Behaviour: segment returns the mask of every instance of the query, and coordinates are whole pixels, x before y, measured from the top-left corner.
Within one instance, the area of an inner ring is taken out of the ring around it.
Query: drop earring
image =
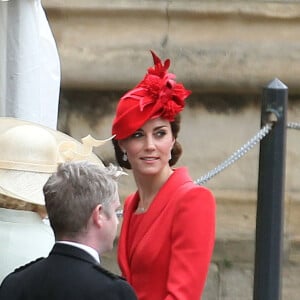
[[[123,153],[122,159],[124,160],[122,161],[127,161],[128,159],[126,152],[125,150]]]
[[[172,153],[170,151],[169,160],[173,159],[172,158]]]

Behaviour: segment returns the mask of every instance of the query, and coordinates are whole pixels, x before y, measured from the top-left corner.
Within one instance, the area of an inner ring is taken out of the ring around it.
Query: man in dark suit
[[[49,178],[43,188],[48,217],[55,236],[56,242],[48,257],[39,259],[17,269],[6,277],[0,287],[0,300],[19,300],[23,299],[38,300],[96,299],[115,300],[137,300],[135,293],[129,284],[122,278],[101,267],[100,262],[102,253],[112,249],[117,230],[118,221],[117,214],[120,204],[116,179],[122,172],[112,165],[106,168],[87,162],[72,162],[62,164],[58,167],[58,171]]]

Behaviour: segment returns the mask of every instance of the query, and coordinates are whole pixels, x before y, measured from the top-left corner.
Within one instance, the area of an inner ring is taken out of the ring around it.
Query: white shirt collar
[[[57,241],[57,243],[61,243],[70,245],[74,246],[83,250],[89,254],[100,264],[100,259],[98,254],[96,250],[93,248],[86,245],[75,242],[65,241]]]

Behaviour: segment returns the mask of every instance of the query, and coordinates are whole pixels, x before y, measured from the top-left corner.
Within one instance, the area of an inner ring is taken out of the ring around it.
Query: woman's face
[[[161,118],[157,118],[148,121],[138,130],[128,138],[119,141],[120,148],[127,153],[128,159],[134,172],[146,175],[153,175],[159,173],[169,166],[168,162],[171,157],[171,150],[174,144],[175,140],[172,134],[170,122]]]

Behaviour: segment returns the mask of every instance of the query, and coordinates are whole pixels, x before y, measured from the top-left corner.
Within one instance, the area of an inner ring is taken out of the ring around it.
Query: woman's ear
[[[173,135],[173,138],[171,150],[172,150],[176,141],[176,139]]]
[[[122,141],[118,141],[118,144],[120,148],[123,153],[127,151],[124,149],[123,141],[122,143]]]

